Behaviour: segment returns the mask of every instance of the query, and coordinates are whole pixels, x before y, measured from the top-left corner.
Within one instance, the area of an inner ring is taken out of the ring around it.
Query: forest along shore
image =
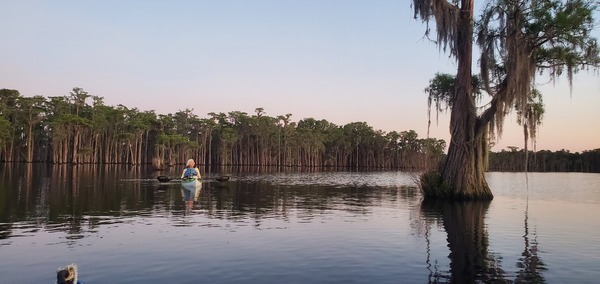
[[[46,97],[40,96],[24,97],[16,90],[0,89],[0,162],[43,162],[61,164],[125,164],[132,165],[151,164],[157,169],[183,163],[190,157],[194,158],[202,165],[235,165],[391,169],[426,169],[434,167],[445,157],[446,141],[434,138],[420,138],[414,130],[386,132],[374,129],[365,122],[353,122],[343,125],[337,125],[322,119],[306,118],[292,122],[292,114],[270,116],[260,107],[255,109],[255,115],[237,111],[225,113],[209,112],[205,118],[201,118],[188,109],[165,115],[123,106],[108,106],[103,103],[103,98],[89,94],[81,88],[75,88],[66,96]],[[530,152],[528,171],[559,171],[600,172],[600,149],[574,153],[563,150],[555,152],[547,151]],[[513,146],[507,150],[489,153],[489,171],[524,171],[524,152]]]

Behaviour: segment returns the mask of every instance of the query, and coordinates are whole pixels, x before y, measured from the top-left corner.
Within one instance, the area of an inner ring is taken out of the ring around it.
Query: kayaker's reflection
[[[196,183],[187,185],[186,184],[182,184],[182,196],[186,205],[186,211],[189,211],[193,209],[194,202],[198,202],[200,192],[202,188],[202,184],[201,181],[197,181]]]

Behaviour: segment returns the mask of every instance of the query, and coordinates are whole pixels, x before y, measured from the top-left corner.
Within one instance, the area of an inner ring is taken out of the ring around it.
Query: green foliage
[[[456,77],[457,76],[445,73],[436,73],[434,77],[430,79],[429,84],[424,90],[427,95],[428,93],[428,106],[431,111],[431,105],[435,105],[436,112],[443,112],[452,107],[452,99],[454,96],[456,85]],[[474,75],[471,80],[472,84],[472,91],[475,98],[479,98],[482,92],[482,83],[479,76]]]
[[[0,115],[7,119],[11,117],[14,111],[17,106],[18,99],[20,98],[20,94],[17,90],[7,89],[0,89]]]
[[[423,194],[426,198],[437,198],[444,199],[449,198],[452,194],[452,188],[447,185],[442,178],[440,172],[436,170],[432,170],[424,173],[420,177],[420,187]]]
[[[553,151],[544,150],[535,152],[529,151],[529,162],[527,171],[532,172],[589,172],[600,173],[600,149],[596,149],[573,153],[567,150]],[[514,172],[525,171],[524,167],[525,153],[523,149],[520,150],[516,147],[507,147],[508,151],[503,149],[501,152],[491,152],[489,162],[489,171],[509,171]]]
[[[0,117],[0,147],[14,143],[14,148],[0,148],[0,159],[6,160],[20,152],[26,152],[28,143],[34,143],[33,161],[68,162],[72,157],[76,129],[80,132],[77,143],[79,163],[149,163],[156,157],[183,164],[188,157],[196,157],[200,163],[210,164],[221,163],[303,166],[366,167],[389,168],[429,168],[438,164],[444,156],[446,145],[444,140],[432,138],[421,138],[414,130],[386,132],[374,129],[365,122],[353,122],[343,125],[337,125],[323,119],[305,118],[293,123],[291,114],[270,117],[262,109],[254,116],[244,112],[214,113],[205,118],[200,118],[189,109],[173,114],[157,114],[153,111],[141,111],[121,105],[115,106],[105,106],[100,97],[95,97],[93,106],[86,103],[80,106],[78,116],[73,102],[64,97],[21,97],[16,90],[0,90],[0,109],[6,109]],[[581,153],[576,159],[571,152],[560,155],[555,159],[544,151],[538,152],[532,159],[531,168],[537,167],[541,170],[558,170],[571,169],[587,171],[597,169],[597,150]],[[434,195],[443,196],[447,187],[441,186],[436,178],[424,176],[422,180],[423,188],[431,188]],[[492,153],[490,166],[494,170],[497,154]],[[27,127],[31,123],[33,140],[28,140]],[[42,151],[47,146],[51,154]]]
[[[593,13],[598,7],[597,2],[588,0],[554,1],[546,1],[532,1],[530,7],[523,14],[525,34],[538,35],[533,40],[538,47],[535,54],[539,67],[549,68],[551,77],[560,76],[566,68],[568,78],[571,82],[573,72],[586,66],[597,66],[599,62],[597,40],[590,35],[595,26]]]
[[[432,138],[421,139],[414,130],[387,133],[373,128],[364,122],[354,122],[339,126],[323,119],[305,118],[297,122],[291,121],[292,114],[269,116],[263,108],[257,108],[254,115],[239,111],[224,113],[209,113],[207,117],[199,118],[190,108],[171,114],[157,114],[153,111],[142,111],[122,105],[108,106],[103,103],[103,98],[91,95],[80,88],[75,88],[68,96],[50,97],[23,97],[15,90],[0,90],[0,144],[7,145],[13,142],[16,147],[0,149],[0,159],[11,162],[22,158],[21,152],[28,152],[31,160],[59,163],[153,163],[157,161],[157,166],[185,161],[188,157],[194,157],[202,164],[228,163],[250,165],[316,166],[397,168],[423,168],[438,162],[444,155],[445,141]]]
[[[183,136],[179,134],[162,134],[158,136],[157,143],[159,145],[163,145],[169,147],[171,147],[177,145],[186,145],[190,142],[189,138]]]
[[[0,117],[0,146],[3,146],[7,144],[7,142],[11,140],[11,134],[13,130],[10,122],[5,118],[1,116]]]
[[[431,117],[432,109],[435,110],[436,116],[436,124],[437,124],[440,113],[444,113],[451,109],[456,87],[456,76],[445,73],[436,73],[434,77],[430,79],[429,84],[424,90],[428,97],[427,103],[428,105],[428,132],[431,125]],[[471,83],[472,81],[472,93],[475,99],[480,101],[482,93],[482,83],[479,76],[472,76]]]
[[[489,1],[476,25],[478,37],[477,41],[482,51],[481,63],[482,73],[490,76],[484,76],[484,82],[493,82],[497,85],[504,83],[510,92],[516,92],[516,99],[529,95],[528,85],[532,82],[536,73],[547,73],[553,81],[565,73],[570,84],[572,84],[573,75],[579,71],[598,67],[600,60],[597,39],[592,36],[592,32],[595,28],[594,13],[598,8],[597,1],[587,0],[567,0],[517,1],[495,0]],[[526,99],[521,99],[521,104],[525,103]],[[511,95],[506,99],[512,99]]]

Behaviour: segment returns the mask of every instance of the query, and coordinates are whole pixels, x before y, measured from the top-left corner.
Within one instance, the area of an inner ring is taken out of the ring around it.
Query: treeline
[[[572,153],[567,150],[562,150],[554,152],[545,150],[534,152],[529,151],[528,156],[528,163],[527,170],[531,172],[587,172],[600,173],[600,148],[598,149]],[[489,171],[525,171],[525,151],[512,148],[508,150],[503,150],[499,152],[491,152],[489,158]]]
[[[307,118],[292,122],[291,114],[268,116],[262,108],[257,108],[252,115],[238,111],[226,113],[208,113],[208,117],[202,118],[194,114],[190,108],[171,114],[158,114],[153,111],[143,111],[121,105],[115,106],[105,106],[102,97],[93,96],[79,88],[74,88],[68,95],[51,97],[36,96],[24,97],[16,90],[0,89],[0,160],[6,162],[45,162],[61,164],[127,164],[131,165],[152,164],[157,170],[171,165],[184,163],[190,157],[205,165],[234,165],[377,168],[393,169],[410,168],[426,168],[437,164],[443,158],[446,141],[432,138],[420,139],[414,130],[386,132],[375,130],[364,122],[354,122],[341,126],[322,120]]]

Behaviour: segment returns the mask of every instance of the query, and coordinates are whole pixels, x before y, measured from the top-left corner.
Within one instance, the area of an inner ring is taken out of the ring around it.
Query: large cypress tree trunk
[[[450,199],[466,199],[489,200],[493,199],[493,195],[486,181],[484,176],[487,160],[487,132],[482,130],[478,130],[474,127],[470,128],[461,128],[458,134],[453,134],[447,157],[442,169],[441,175],[446,187],[450,190]]]
[[[456,87],[452,103],[450,127],[451,137],[447,158],[441,170],[441,180],[433,186],[442,187],[432,191],[426,189],[425,196],[442,197],[456,199],[470,199],[491,200],[493,196],[484,176],[487,151],[487,125],[482,125],[482,121],[478,120],[472,92],[472,69],[473,17],[473,0],[464,0],[461,4],[456,44],[456,54],[458,62],[458,68],[456,80]]]
[[[473,28],[472,24],[460,24],[459,36],[458,55],[458,69],[455,94],[450,123],[451,139],[447,158],[442,169],[442,178],[451,189],[450,197],[454,199],[492,199],[493,195],[484,177],[487,148],[487,134],[485,125],[479,125],[482,121],[478,121],[472,93],[472,40]],[[472,21],[472,5],[472,1],[463,1],[464,5],[471,5],[468,12],[461,8],[461,22]]]

